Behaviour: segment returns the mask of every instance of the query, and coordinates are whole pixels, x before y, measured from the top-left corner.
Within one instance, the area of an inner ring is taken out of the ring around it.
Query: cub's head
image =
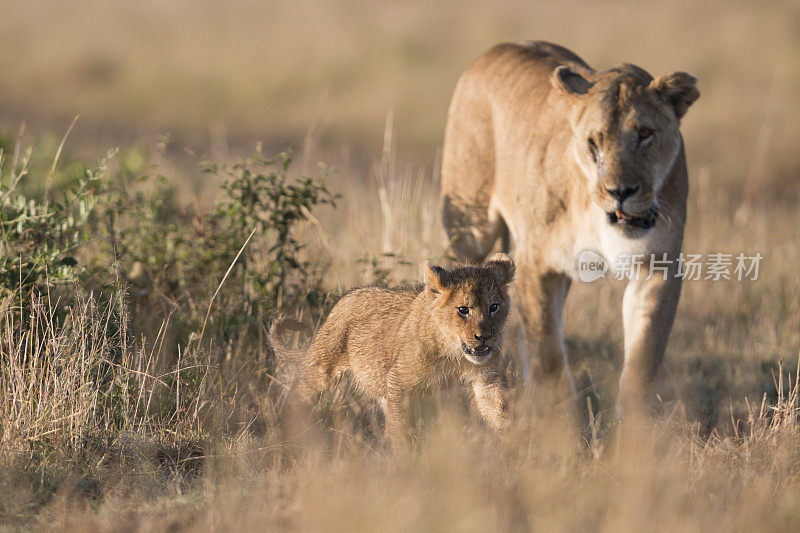
[[[689,107],[699,96],[695,77],[683,72],[676,72],[653,79],[645,70],[630,64],[622,64],[608,71],[585,77],[566,66],[560,66],[553,72],[552,83],[571,107],[570,122],[573,133],[572,153],[584,174],[593,199],[607,214],[609,223],[632,237],[642,235],[657,223],[659,211],[658,194],[682,147],[682,139],[679,129],[681,119]]]
[[[503,329],[509,312],[508,284],[512,281],[515,269],[513,261],[505,254],[499,253],[492,256],[483,266],[459,266],[452,269],[445,269],[427,262],[424,267],[425,273],[425,290],[435,326],[453,347],[450,353],[462,356],[473,364],[480,365],[488,361],[501,347]]]

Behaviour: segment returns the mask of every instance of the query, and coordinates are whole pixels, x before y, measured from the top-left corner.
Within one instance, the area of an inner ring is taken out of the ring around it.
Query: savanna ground
[[[84,0],[65,4],[38,0],[5,6],[0,23],[2,87],[0,97],[3,156],[0,272],[0,525],[10,528],[44,529],[561,530],[796,530],[800,519],[800,422],[795,370],[800,349],[800,225],[797,146],[800,132],[800,7],[796,2],[516,3],[250,2],[111,2]],[[395,462],[382,445],[379,412],[343,383],[314,410],[318,423],[299,432],[282,423],[283,388],[263,333],[274,315],[290,312],[315,325],[340,293],[357,284],[415,282],[421,260],[448,260],[437,208],[437,165],[448,99],[460,71],[481,51],[499,40],[548,39],[569,46],[598,68],[629,60],[656,74],[683,69],[698,76],[702,96],[684,119],[691,183],[686,252],[763,254],[758,281],[686,281],[664,366],[654,386],[652,417],[645,424],[619,427],[612,410],[621,355],[620,284],[574,284],[565,314],[567,343],[582,397],[579,417],[520,384],[515,317],[506,348],[515,424],[497,439],[474,418],[457,386],[421,399],[414,458]],[[61,137],[78,111],[81,116],[60,151]],[[294,145],[291,162],[279,153]]]

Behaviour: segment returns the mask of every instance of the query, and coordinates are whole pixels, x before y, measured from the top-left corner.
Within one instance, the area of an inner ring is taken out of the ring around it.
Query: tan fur
[[[687,174],[679,120],[699,94],[692,76],[679,72],[654,79],[641,68],[626,63],[599,73],[567,49],[544,42],[496,45],[469,67],[459,80],[449,110],[443,154],[442,179],[443,220],[457,256],[478,262],[492,250],[498,237],[510,235],[519,274],[517,278],[518,299],[524,319],[528,342],[546,377],[568,372],[562,339],[561,314],[571,279],[577,274],[577,258],[582,250],[598,251],[610,261],[612,275],[618,253],[666,255],[674,261],[681,250],[686,209]],[[681,289],[680,279],[655,277],[650,280],[629,281],[623,303],[625,362],[620,385],[619,413],[629,412],[642,405],[642,397],[663,355]],[[654,224],[651,228],[612,223],[617,210]],[[619,202],[610,192],[636,191]]]
[[[505,376],[500,360],[503,330],[509,308],[507,286],[513,278],[515,264],[504,254],[497,254],[482,266],[460,266],[449,270],[425,263],[425,288],[421,291],[374,288],[361,288],[348,293],[335,305],[307,349],[291,355],[278,340],[281,323],[272,324],[270,340],[279,356],[299,358],[300,370],[299,390],[307,399],[324,390],[335,376],[348,371],[360,390],[380,403],[385,415],[386,429],[396,450],[404,450],[407,445],[408,432],[406,411],[409,394],[415,387],[445,375],[457,376],[471,385],[476,409],[491,426],[500,429],[505,425]],[[480,352],[466,353],[464,344],[468,350],[488,346],[492,350],[485,355]],[[458,307],[469,307],[467,317],[459,314]],[[490,310],[491,304],[497,304],[496,310]]]

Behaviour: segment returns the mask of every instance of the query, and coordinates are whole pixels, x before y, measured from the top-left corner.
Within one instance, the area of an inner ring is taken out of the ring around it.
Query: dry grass
[[[621,346],[618,284],[576,285],[567,310],[567,339],[584,397],[592,401],[594,420],[568,413],[565,407],[515,387],[513,430],[498,440],[470,414],[461,395],[449,389],[417,405],[423,419],[416,433],[418,455],[401,463],[386,455],[379,438],[382,422],[376,410],[344,385],[315,412],[318,422],[301,430],[281,423],[282,391],[247,355],[222,343],[183,345],[177,365],[156,371],[169,323],[147,350],[125,340],[128,331],[106,332],[115,311],[92,303],[73,311],[63,326],[53,323],[46,300],[33,303],[23,324],[11,323],[12,309],[4,308],[0,349],[4,385],[0,407],[3,473],[0,515],[7,524],[42,527],[158,530],[168,527],[235,530],[263,528],[317,530],[497,529],[624,530],[789,529],[800,517],[800,432],[797,376],[778,365],[782,357],[793,361],[800,345],[800,304],[791,288],[800,286],[795,265],[800,258],[799,215],[788,203],[769,199],[771,213],[785,221],[780,227],[760,215],[763,203],[737,201],[701,179],[693,191],[687,251],[762,251],[765,257],[759,282],[687,282],[665,367],[655,386],[661,403],[648,423],[616,426],[612,412]],[[423,172],[398,172],[389,149],[367,177],[340,170],[330,184],[346,196],[339,207],[306,224],[301,233],[311,253],[331,260],[329,286],[333,293],[371,279],[371,266],[353,261],[360,256],[376,256],[395,282],[415,278],[420,261],[442,253],[443,234],[437,222],[436,181]],[[512,382],[519,383],[513,339],[507,352]],[[113,366],[111,378],[101,370]]]
[[[420,400],[415,457],[397,463],[381,447],[379,413],[344,384],[315,410],[315,424],[298,432],[282,422],[282,393],[251,346],[234,346],[219,339],[177,346],[172,323],[143,340],[135,324],[115,330],[127,308],[88,299],[59,324],[46,297],[28,303],[21,318],[7,302],[0,305],[0,526],[40,529],[155,530],[169,529],[432,530],[794,530],[800,518],[800,401],[795,359],[800,351],[800,221],[796,150],[800,129],[797,5],[788,1],[764,4],[710,2],[519,4],[466,2],[379,4],[325,1],[305,6],[240,0],[217,5],[184,1],[123,3],[81,0],[68,6],[42,0],[6,7],[0,31],[9,44],[0,64],[8,83],[0,91],[0,109],[8,119],[30,119],[31,129],[63,131],[76,111],[85,110],[68,145],[84,150],[151,138],[154,132],[172,131],[179,149],[188,144],[223,159],[258,136],[277,143],[308,141],[298,160],[309,169],[322,156],[337,168],[328,183],[344,197],[337,209],[315,213],[299,232],[310,256],[331,263],[325,287],[333,293],[374,280],[377,269],[386,269],[391,283],[417,279],[419,262],[444,255],[444,236],[439,222],[436,148],[441,142],[446,105],[459,71],[479,52],[496,41],[544,37],[570,46],[597,67],[630,60],[656,73],[685,68],[699,77],[702,96],[684,121],[692,184],[685,251],[763,254],[759,281],[686,282],[663,370],[654,385],[655,411],[646,423],[618,426],[612,416],[622,345],[619,283],[574,285],[566,310],[566,339],[583,398],[591,402],[593,415],[576,414],[518,386],[515,316],[506,355],[514,389],[512,430],[498,440],[470,414],[459,391],[449,389]],[[179,169],[169,150],[157,172],[170,173],[183,191],[196,191],[196,175]]]
[[[103,310],[79,309],[64,328],[47,328],[47,306],[35,305],[31,325],[4,330],[2,358],[5,382],[0,410],[3,417],[0,492],[2,519],[7,524],[74,530],[162,529],[222,530],[279,529],[322,530],[557,530],[790,530],[800,517],[799,374],[777,369],[779,397],[772,403],[756,403],[734,433],[707,435],[675,408],[666,410],[651,422],[603,429],[601,438],[587,440],[569,415],[523,392],[513,402],[515,424],[498,440],[457,405],[459,397],[449,392],[438,396],[417,434],[418,453],[413,459],[397,462],[375,447],[356,404],[339,399],[332,425],[317,425],[289,435],[274,420],[270,394],[263,395],[255,416],[264,426],[259,430],[220,431],[220,419],[238,409],[210,387],[168,417],[169,407],[158,403],[165,390],[179,385],[167,375],[150,376],[147,353],[112,355],[114,343],[91,341],[107,337],[95,329],[105,322]],[[95,382],[99,367],[119,359],[112,381]],[[224,390],[237,380],[206,365],[208,383],[225,380]],[[31,332],[45,326],[40,337]]]

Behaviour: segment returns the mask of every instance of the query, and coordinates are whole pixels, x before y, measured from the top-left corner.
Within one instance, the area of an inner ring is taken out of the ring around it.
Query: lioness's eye
[[[588,142],[589,148],[589,150],[594,161],[596,164],[597,160],[598,148],[596,143],[594,139],[593,138],[589,138]]]
[[[495,303],[494,303],[490,305],[488,309],[490,314],[492,314],[496,313],[499,307],[499,304]]]
[[[467,316],[469,313],[469,308],[467,307],[461,306],[463,307],[458,307],[458,311],[459,315],[463,316]]]
[[[652,129],[648,128],[639,128],[638,133],[639,141],[641,142],[653,136],[654,132]]]

